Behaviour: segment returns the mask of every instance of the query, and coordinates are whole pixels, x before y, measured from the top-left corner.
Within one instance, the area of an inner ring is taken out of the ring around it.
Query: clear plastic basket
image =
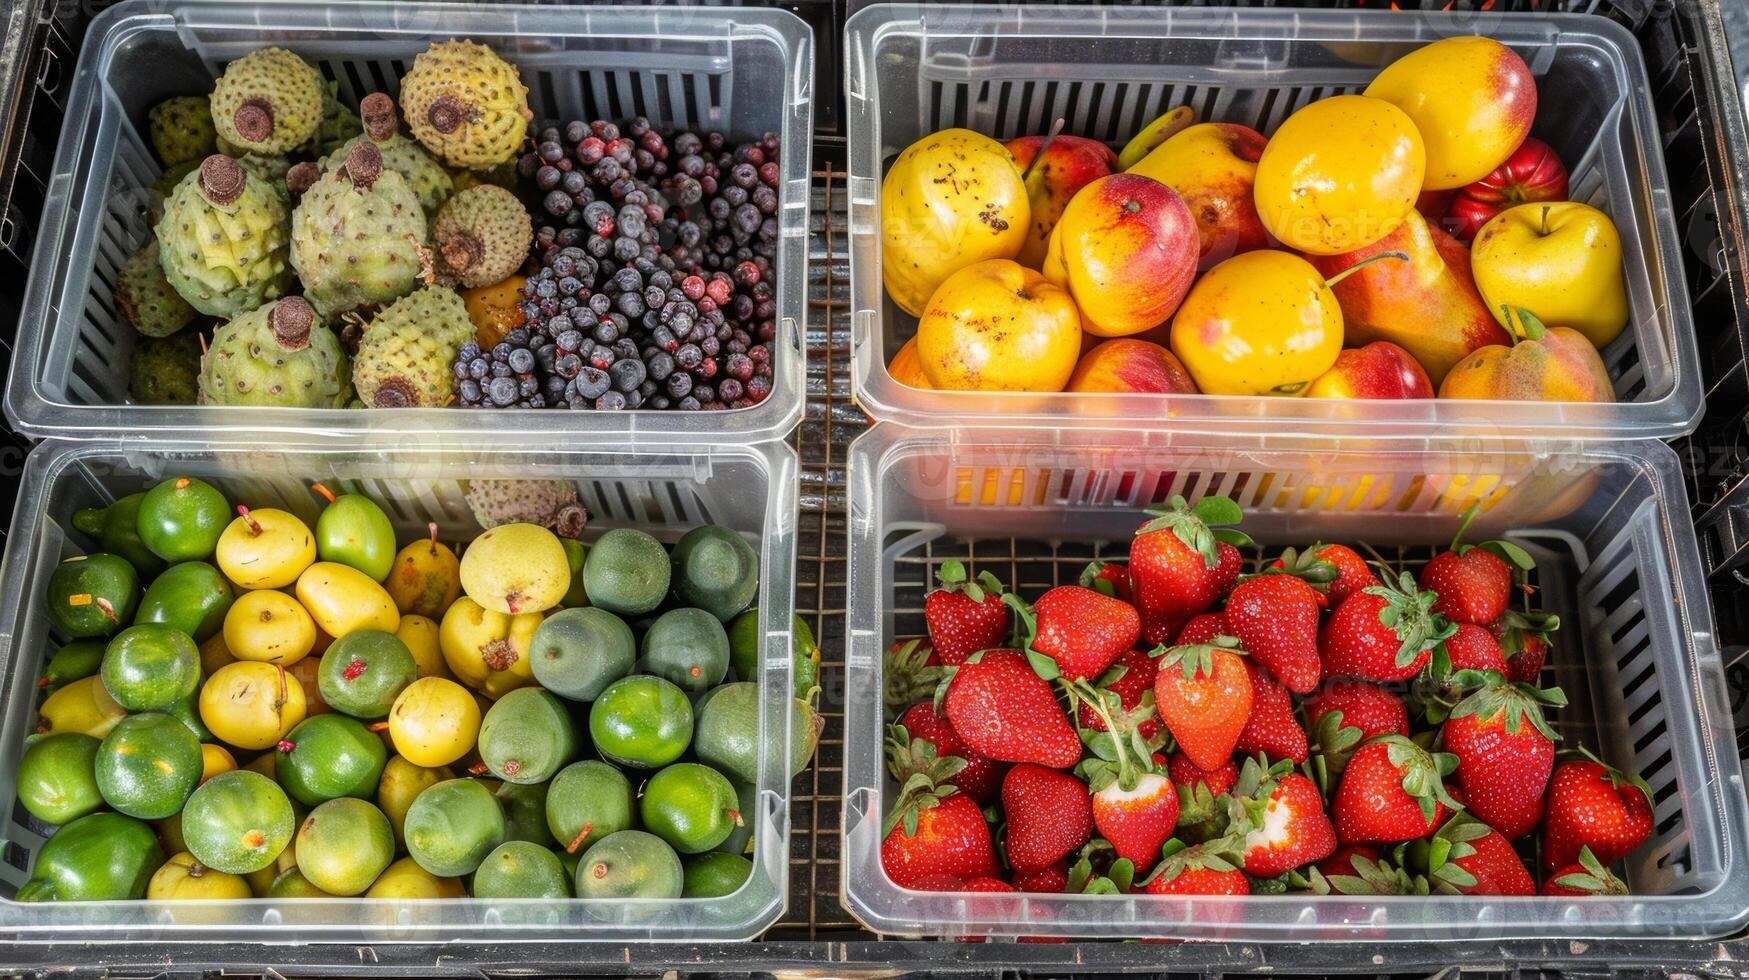
[[[951,435],[880,424],[851,447],[850,595],[847,658],[843,900],[849,912],[882,933],[1010,936],[1157,937],[1237,941],[1409,941],[1730,934],[1749,921],[1749,877],[1742,857],[1749,823],[1727,692],[1675,457],[1663,444],[1621,442],[1569,450],[1355,444],[1332,449],[1299,440],[1236,436],[1215,443],[1168,432],[963,430]],[[1540,604],[1563,620],[1543,680],[1563,687],[1572,703],[1552,716],[1564,739],[1645,776],[1651,786],[1655,826],[1648,841],[1616,868],[1635,894],[1610,898],[1316,897],[1300,894],[1230,898],[1139,895],[952,894],[911,891],[895,885],[879,863],[882,818],[896,791],[883,766],[883,654],[891,643],[923,634],[922,606],[940,562],[952,558],[993,573],[1026,597],[1076,579],[1091,559],[1124,554],[1145,507],[1175,496],[1230,495],[1247,511],[1243,527],[1269,550],[1319,541],[1366,542],[1411,568],[1447,544],[1470,503],[1481,506],[1472,538],[1508,536],[1534,555]]]
[[[536,453],[452,450],[415,445],[344,452],[308,444],[252,450],[199,443],[164,443],[147,448],[110,443],[48,443],[33,452],[26,463],[0,580],[0,672],[5,690],[0,719],[0,799],[8,816],[0,858],[0,937],[9,942],[210,941],[279,943],[382,942],[724,941],[751,938],[775,921],[787,903],[789,834],[787,754],[792,683],[791,634],[795,552],[797,459],[781,444],[669,453],[617,450]],[[71,515],[182,474],[208,480],[235,500],[286,509],[313,523],[321,500],[309,491],[311,481],[364,493],[384,507],[403,541],[436,522],[444,540],[466,540],[480,531],[462,496],[462,480],[474,478],[548,478],[574,481],[589,516],[586,541],[615,526],[641,528],[669,545],[692,526],[715,522],[743,534],[760,554],[760,713],[761,751],[754,822],[753,874],[741,889],[727,898],[623,901],[312,899],[208,902],[18,903],[11,900],[50,831],[16,803],[16,770],[40,700],[35,680],[62,639],[52,630],[42,600],[47,577],[63,558],[91,551],[93,543],[72,528]]]
[[[95,18],[85,39],[45,203],[6,396],[6,413],[19,430],[36,437],[123,438],[153,434],[281,431],[320,434],[542,432],[648,445],[779,438],[799,420],[804,402],[804,336],[813,60],[812,30],[792,13],[775,9],[579,7],[421,2],[177,2],[126,0]],[[350,106],[372,91],[398,92],[398,79],[428,43],[461,36],[490,45],[519,67],[536,120],[648,117],[659,127],[699,127],[746,139],[770,130],[781,136],[780,235],[776,259],[778,336],[773,342],[774,390],[762,403],[745,409],[695,413],[649,410],[619,412],[431,409],[372,410],[146,406],[129,403],[127,368],[134,332],[116,312],[112,292],[121,264],[151,233],[144,217],[145,190],[162,172],[145,137],[146,110],[167,96],[205,92],[228,62],[266,44],[287,47],[315,63]]]
[[[1163,423],[1210,432],[1240,426],[1354,434],[1503,434],[1596,439],[1667,438],[1692,430],[1702,411],[1701,377],[1691,309],[1645,64],[1634,36],[1617,24],[1594,15],[1194,8],[876,4],[858,11],[847,23],[846,72],[849,128],[853,373],[857,399],[872,417],[913,425],[1121,425]],[[1553,145],[1571,169],[1571,197],[1608,212],[1621,234],[1633,322],[1602,354],[1616,386],[1615,404],[1451,400],[1383,401],[1239,396],[925,391],[895,382],[885,366],[917,325],[885,295],[881,276],[880,185],[889,161],[920,137],[946,127],[967,127],[1003,140],[1047,132],[1058,117],[1067,121],[1063,131],[1120,146],[1149,121],[1176,105],[1192,105],[1200,121],[1237,121],[1269,135],[1286,116],[1315,99],[1362,90],[1382,66],[1418,46],[1451,35],[1487,33],[1521,53],[1538,80],[1541,107],[1533,133]]]

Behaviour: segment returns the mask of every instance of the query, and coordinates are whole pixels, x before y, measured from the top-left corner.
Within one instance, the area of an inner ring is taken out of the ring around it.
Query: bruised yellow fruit
[[[305,717],[306,703],[303,687],[280,666],[260,662],[239,661],[222,668],[204,683],[199,694],[200,718],[214,736],[223,742],[241,749],[260,750],[272,747]]]
[[[461,593],[458,559],[452,550],[438,541],[438,527],[434,522],[428,525],[429,538],[408,544],[397,553],[384,585],[402,614],[415,614],[432,619],[439,619]]]
[[[296,599],[279,591],[263,589],[244,593],[238,597],[226,614],[222,633],[226,649],[237,660],[259,661],[287,666],[305,658],[315,643],[315,625],[310,615]]]
[[[453,681],[433,677],[416,680],[397,696],[388,716],[389,732],[395,751],[411,765],[429,768],[445,766],[463,757],[474,746],[481,720],[481,713],[472,693]]]
[[[199,781],[203,783],[214,776],[237,768],[236,761],[231,752],[221,745],[210,743],[201,745],[203,761],[203,770]]]
[[[376,581],[357,569],[334,562],[316,562],[297,578],[296,594],[319,628],[330,636],[337,638],[358,630],[372,629],[393,633],[399,625],[400,613],[388,592]]]
[[[364,895],[368,898],[415,900],[463,898],[467,895],[459,878],[436,876],[424,870],[410,857],[404,857],[394,862],[378,877]]]
[[[239,506],[239,516],[229,524],[221,535],[215,549],[215,562],[228,579],[243,590],[276,589],[291,585],[316,558],[315,538],[306,524],[290,512],[274,509],[252,510]]]
[[[528,655],[533,635],[544,617],[538,612],[513,616],[485,608],[469,597],[462,597],[449,609],[440,627],[440,647],[445,661],[456,680],[494,699],[514,689],[535,684]]]
[[[37,732],[44,733],[78,732],[100,739],[105,737],[127,713],[109,694],[97,674],[65,684],[48,697],[41,706]]]
[[[571,585],[570,561],[560,540],[551,530],[531,523],[512,523],[500,525],[485,531],[467,546],[460,562],[459,573],[461,587],[468,597],[487,609],[510,614],[536,613],[558,606]]]
[[[427,767],[414,764],[401,755],[394,755],[389,758],[383,769],[377,788],[377,804],[390,821],[398,846],[403,842],[405,815],[419,793],[437,783],[453,778],[453,772],[446,766]]]
[[[959,270],[937,289],[919,323],[915,351],[929,385],[939,389],[1003,391],[1061,391],[1073,372],[1081,350],[1082,327],[1079,311],[1071,295],[1039,273],[1007,260],[989,260]]]
[[[407,614],[402,617],[395,635],[405,644],[412,655],[416,666],[416,677],[436,676],[448,678],[452,676],[441,652],[439,623],[430,618],[415,614]]]
[[[1019,167],[1002,143],[968,129],[954,128],[928,135],[901,152],[886,175],[881,192],[882,271],[887,292],[903,311],[920,316],[937,287],[956,271],[983,260],[1016,258],[1025,246],[1031,218],[1029,196]]]
[[[491,285],[466,289],[461,292],[466,310],[475,327],[475,338],[483,350],[489,350],[502,340],[508,332],[524,324],[526,319],[521,307],[523,286],[527,279],[521,275],[513,275],[501,282]]]
[[[187,852],[180,852],[168,859],[152,876],[148,883],[146,899],[157,901],[223,901],[252,898],[252,892],[246,879],[238,875],[213,870],[203,865]]]

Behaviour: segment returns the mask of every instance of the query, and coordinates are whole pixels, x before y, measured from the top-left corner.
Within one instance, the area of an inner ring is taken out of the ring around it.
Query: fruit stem
[[[437,554],[439,530],[436,522],[428,522],[428,532],[430,544],[429,550],[429,554],[433,556]]]
[[[366,726],[368,731],[375,732],[380,732],[386,730],[390,727],[388,721],[381,721],[372,723]]]
[[[246,505],[240,504],[236,508],[240,518],[244,521],[252,536],[258,536],[263,533],[263,529],[255,519],[251,517],[250,509]]]
[[[1463,512],[1461,522],[1449,546],[1448,550],[1456,552],[1460,546],[1462,539],[1475,518],[1479,513],[1479,501],[1475,501]]]
[[[1332,287],[1351,275],[1373,263],[1387,258],[1406,261],[1411,257],[1405,251],[1392,251],[1379,253],[1360,261],[1325,280],[1326,287]]]
[[[743,821],[741,813],[736,809],[731,808],[726,811],[727,815],[731,818],[735,826],[739,827],[743,826]]]
[[[488,772],[488,768],[483,762],[470,765],[466,770],[469,775],[477,776],[482,775]]]
[[[295,750],[296,744],[290,740],[282,739],[275,744],[276,750],[282,752],[289,753]]]
[[[593,827],[593,823],[585,823],[577,835],[566,845],[566,852],[573,855],[581,845],[583,841],[591,832]]]
[[[1084,697],[1091,693],[1090,705],[1106,727],[1106,732],[1111,739],[1119,767],[1117,782],[1124,792],[1132,791],[1139,782],[1139,774],[1132,763],[1125,745],[1127,732],[1120,732],[1113,716],[1106,707],[1104,700],[1097,690],[1082,682],[1086,687],[1086,692],[1079,692],[1072,686],[1068,688],[1072,699],[1079,693]]]
[[[335,503],[337,499],[335,494],[327,488],[321,483],[313,483],[311,489],[315,492],[325,498],[329,504]]]
[[[1023,185],[1028,181],[1034,168],[1036,167],[1066,124],[1066,118],[1058,117],[1053,123],[1050,130],[1022,174]]]
[[[1539,234],[1545,238],[1549,233],[1548,224],[1549,215],[1552,209],[1552,205],[1546,205],[1541,209]]]

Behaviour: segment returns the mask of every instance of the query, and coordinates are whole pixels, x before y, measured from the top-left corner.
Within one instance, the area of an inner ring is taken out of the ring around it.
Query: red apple
[[[1050,234],[1070,200],[1085,185],[1114,171],[1117,157],[1106,144],[1095,140],[1059,134],[1054,139],[1044,136],[1021,137],[1004,144],[1025,176],[1031,212],[1027,241],[1016,260],[1026,267],[1038,269],[1043,263]],[[1041,146],[1045,146],[1043,157],[1033,164]]]
[[[1460,189],[1451,204],[1449,214],[1455,226],[1452,233],[1463,241],[1470,241],[1485,224],[1500,212],[1523,203],[1567,201],[1569,185],[1567,169],[1549,144],[1535,138],[1526,138],[1521,146],[1498,168],[1483,178]]]
[[[1195,278],[1199,249],[1198,227],[1182,198],[1170,187],[1152,178],[1128,172],[1102,177],[1088,185],[1072,199],[1052,233],[1042,271],[1047,279],[1072,293],[1081,311],[1083,329],[1103,338],[1140,334],[1170,319]]]
[[[1332,367],[1313,381],[1307,392],[1308,397],[1332,397],[1358,399],[1424,399],[1434,397],[1434,391],[1427,373],[1411,354],[1401,346],[1385,341],[1377,341],[1361,347],[1343,350]]]

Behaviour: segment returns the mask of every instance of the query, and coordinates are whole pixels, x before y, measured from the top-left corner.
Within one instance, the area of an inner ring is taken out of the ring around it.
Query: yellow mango
[[[465,595],[450,607],[440,627],[440,647],[445,661],[456,680],[495,699],[514,689],[535,684],[528,657],[533,635],[544,617],[538,612],[513,615],[487,609]]]
[[[899,307],[913,316],[921,315],[935,289],[954,272],[985,259],[1016,259],[1026,244],[1031,218],[1030,201],[1022,174],[1007,148],[993,139],[970,130],[954,128],[923,137],[900,154],[884,178],[881,194],[882,276],[888,293]]]
[[[357,569],[334,562],[316,562],[297,579],[296,594],[319,628],[336,639],[358,630],[370,629],[393,633],[399,626],[400,614],[391,596],[379,583]]]

